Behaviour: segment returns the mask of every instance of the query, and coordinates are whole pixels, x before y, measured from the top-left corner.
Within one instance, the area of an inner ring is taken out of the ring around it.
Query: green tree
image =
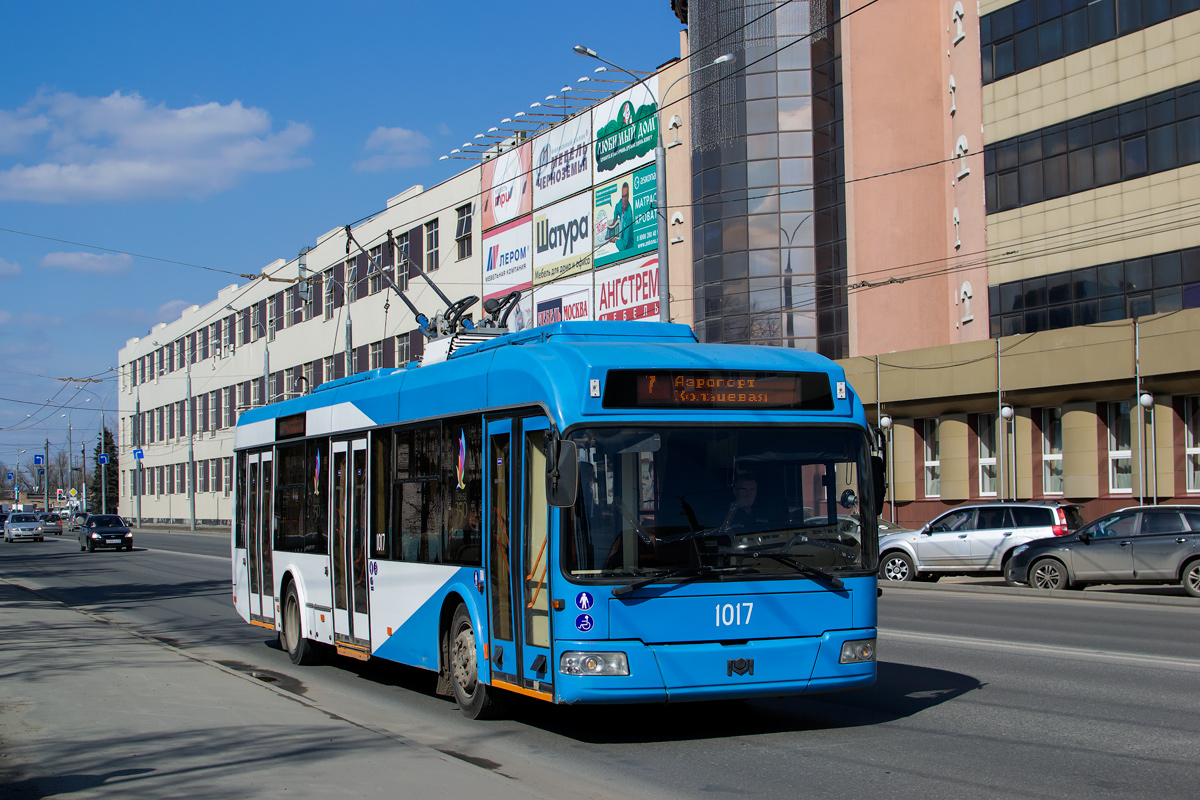
[[[119,468],[117,448],[110,429],[106,426],[103,431],[104,452],[108,455],[107,467],[101,467],[98,462],[98,458],[101,453],[101,442],[97,441],[93,453],[93,459],[96,465],[92,477],[91,485],[89,486],[88,509],[90,513],[99,513],[104,510],[111,514],[118,513],[119,483]],[[104,494],[102,502],[102,482]]]

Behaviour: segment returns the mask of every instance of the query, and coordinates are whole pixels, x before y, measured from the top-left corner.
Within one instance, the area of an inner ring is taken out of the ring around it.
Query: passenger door
[[[332,442],[332,480],[331,539],[334,633],[335,645],[342,654],[362,658],[369,657],[371,645],[370,638],[367,581],[367,521],[366,517],[367,453],[365,437],[348,441]]]
[[[271,451],[253,453],[248,456],[248,469],[246,519],[249,583],[249,612],[251,622],[258,622],[273,627],[275,618],[273,583],[272,546],[274,525],[273,506],[273,460]]]
[[[963,509],[949,512],[936,519],[916,537],[915,547],[920,565],[930,567],[963,567],[968,565],[971,557],[969,537],[974,527],[975,509]]]
[[[1080,532],[1088,535],[1088,541],[1071,546],[1071,557],[1076,579],[1083,581],[1128,581],[1133,579],[1133,536],[1136,530],[1137,512],[1122,512],[1100,519]]]
[[[1015,526],[1012,508],[1004,506],[978,508],[975,529],[969,536],[972,566],[979,569],[999,569],[1001,556],[1014,534]]]
[[[1187,528],[1180,513],[1174,510],[1159,509],[1142,511],[1138,533],[1133,542],[1134,578],[1138,580],[1174,580],[1185,557],[1192,553],[1194,536]]]
[[[545,495],[546,462],[544,437],[549,425],[544,416],[490,421],[487,426],[486,492],[487,520],[487,599],[490,612],[489,657],[494,684],[548,699],[552,696],[553,671],[550,664],[549,585],[552,530]]]

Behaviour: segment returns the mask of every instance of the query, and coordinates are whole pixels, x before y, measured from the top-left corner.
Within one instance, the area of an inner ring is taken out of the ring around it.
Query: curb
[[[879,581],[879,587],[884,590],[884,597],[890,590],[909,591],[960,592],[984,594],[993,594],[1040,598],[1055,598],[1092,601],[1174,606],[1200,608],[1200,598],[1120,594],[1109,591],[1088,592],[1079,590],[1040,590],[1027,587],[992,586],[961,584],[928,584],[908,582],[889,582]]]

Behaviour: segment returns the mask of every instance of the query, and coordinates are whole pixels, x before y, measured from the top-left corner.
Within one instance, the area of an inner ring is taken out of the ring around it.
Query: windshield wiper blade
[[[721,568],[703,565],[678,569],[637,581],[627,585],[612,588],[612,596],[622,596],[642,587],[678,578],[685,578],[689,581],[716,574],[722,574],[735,571],[740,568],[728,567]]]
[[[737,557],[747,558],[758,557],[770,558],[791,567],[798,572],[822,579],[837,589],[844,589],[844,582],[835,576],[820,569],[796,561],[787,554],[767,552],[732,554]]]

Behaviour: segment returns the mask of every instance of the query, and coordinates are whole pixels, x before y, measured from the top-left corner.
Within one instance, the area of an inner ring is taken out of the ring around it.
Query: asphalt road
[[[41,543],[0,544],[0,576],[232,667],[256,672],[347,720],[396,733],[515,779],[547,796],[762,797],[1122,797],[1153,792],[1158,797],[1195,797],[1200,747],[1200,608],[1115,603],[1093,598],[1061,599],[886,588],[880,605],[880,681],[869,690],[833,695],[728,703],[564,709],[523,701],[508,720],[488,722],[465,721],[452,702],[435,696],[430,674],[390,664],[339,659],[322,667],[296,668],[265,634],[236,618],[229,597],[228,538],[224,535],[138,532],[135,552],[81,553],[70,536]]]

